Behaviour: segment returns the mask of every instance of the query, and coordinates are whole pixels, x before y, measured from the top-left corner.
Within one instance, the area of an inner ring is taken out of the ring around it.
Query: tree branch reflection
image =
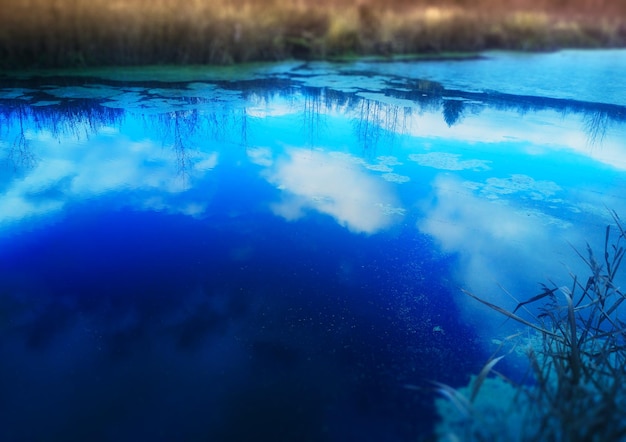
[[[210,144],[220,147],[233,143],[243,146],[248,144],[248,115],[254,102],[264,103],[269,109],[279,96],[289,102],[300,100],[299,106],[302,110],[302,129],[308,144],[315,145],[326,129],[326,115],[341,114],[352,120],[355,135],[364,152],[372,153],[381,142],[391,146],[397,136],[407,133],[417,113],[439,113],[449,129],[457,125],[471,112],[475,114],[487,108],[524,114],[547,110],[555,111],[564,115],[579,115],[590,147],[602,145],[609,126],[626,124],[626,106],[561,99],[505,94],[494,92],[473,92],[447,89],[433,81],[389,77],[384,89],[376,91],[372,86],[355,84],[345,91],[329,86],[310,86],[306,82],[307,77],[299,72],[290,74],[279,73],[246,80],[201,83],[199,89],[178,83],[158,89],[146,89],[139,83],[132,85],[110,81],[106,91],[119,89],[134,93],[136,109],[126,109],[122,99],[118,107],[108,105],[103,98],[66,98],[54,95],[54,88],[48,87],[23,94],[18,98],[0,99],[0,115],[8,138],[13,140],[4,155],[14,168],[32,167],[38,160],[30,139],[29,130],[50,135],[60,142],[63,138],[86,139],[108,128],[120,127],[131,114],[143,119],[146,128],[161,139],[162,144],[172,146],[179,175],[185,177],[189,174],[190,150],[201,149]],[[147,113],[140,107],[154,99],[165,103],[162,112],[156,102]],[[350,75],[363,79],[363,73],[346,73],[344,81],[350,85]],[[85,90],[105,90],[89,87],[89,80],[73,79],[77,84],[83,81]],[[49,79],[47,84],[64,79]],[[239,134],[238,140],[233,139],[234,132]]]

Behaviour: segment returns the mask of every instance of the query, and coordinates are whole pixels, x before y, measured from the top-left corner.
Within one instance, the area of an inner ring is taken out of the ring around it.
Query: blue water
[[[0,440],[111,441],[345,441],[409,441],[429,437],[435,422],[433,380],[459,387],[480,370],[500,339],[520,329],[462,294],[463,288],[510,309],[520,300],[536,295],[541,283],[571,284],[569,273],[586,270],[571,246],[584,251],[586,242],[600,251],[612,210],[626,217],[626,87],[615,71],[626,64],[626,51],[570,52],[536,55],[486,54],[475,60],[426,62],[289,63],[228,68],[155,68],[2,74],[0,84]],[[499,366],[512,377],[523,371],[523,361],[510,354]]]

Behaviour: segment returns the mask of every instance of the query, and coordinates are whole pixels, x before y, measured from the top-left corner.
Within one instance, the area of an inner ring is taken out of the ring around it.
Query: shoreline
[[[358,57],[380,57],[437,58],[446,53],[474,53],[492,50],[507,50],[537,52],[565,49],[626,48],[626,11],[599,10],[589,13],[530,8],[488,9],[489,0],[477,0],[478,8],[451,6],[429,6],[426,0],[417,0],[410,8],[396,0],[388,3],[372,0],[368,3],[351,1],[325,3],[308,0],[281,3],[270,0],[216,0],[211,2],[172,0],[140,0],[115,2],[111,0],[9,0],[0,19],[0,68],[7,70],[34,68],[66,68],[159,65],[228,65],[252,62],[296,60],[342,60]]]

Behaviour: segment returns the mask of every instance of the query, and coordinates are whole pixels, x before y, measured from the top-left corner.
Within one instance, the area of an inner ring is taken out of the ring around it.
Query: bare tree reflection
[[[33,148],[32,141],[33,134],[43,132],[51,135],[55,139],[60,142],[63,137],[79,140],[88,139],[91,135],[99,133],[103,127],[113,127],[121,124],[124,114],[124,110],[106,108],[91,100],[74,100],[43,106],[31,106],[28,99],[14,99],[12,100],[0,100],[0,112],[2,124],[6,133],[2,139],[12,140],[8,147],[5,157],[15,170],[35,167],[39,160]]]
[[[186,185],[189,176],[190,164],[185,140],[191,140],[198,127],[198,111],[177,111],[168,113],[173,122],[174,126],[174,142],[173,147],[176,157],[177,173]]]
[[[459,123],[467,113],[487,108],[524,113],[545,110],[555,111],[565,115],[581,115],[589,146],[601,145],[611,124],[626,124],[626,107],[617,105],[576,101],[577,100],[515,95],[492,92],[473,92],[446,89],[441,84],[426,80],[393,78],[388,81],[389,88],[374,93],[385,97],[361,96],[354,92],[343,92],[330,87],[304,86],[299,72],[291,77],[282,73],[262,78],[216,83],[227,92],[225,99],[189,96],[192,90],[178,84],[173,89],[184,87],[186,93],[175,96],[180,102],[180,109],[162,113],[135,114],[134,118],[143,118],[144,126],[159,138],[164,146],[172,146],[178,175],[187,180],[192,166],[191,150],[204,148],[212,143],[223,149],[227,144],[244,146],[248,145],[248,124],[249,106],[265,103],[269,108],[280,97],[302,108],[303,132],[308,143],[315,144],[325,128],[325,116],[332,112],[339,112],[353,119],[354,132],[364,151],[373,154],[380,143],[393,144],[398,135],[406,132],[414,112],[442,112],[444,121],[450,127]],[[66,137],[82,140],[100,132],[103,128],[121,126],[126,110],[101,106],[99,100],[81,99],[62,99],[48,95],[44,89],[18,99],[0,99],[0,113],[6,147],[5,156],[15,168],[32,167],[38,162],[28,134],[29,130],[45,131],[59,141]],[[343,73],[349,83],[351,74]],[[411,105],[403,106],[401,101],[408,101]],[[238,101],[242,95],[247,101]],[[146,92],[148,100],[153,96]],[[47,100],[50,104],[40,105]]]
[[[30,142],[26,136],[24,126],[24,120],[26,117],[25,107],[20,105],[16,111],[18,123],[19,123],[18,132],[7,154],[7,161],[12,165],[14,170],[29,169],[34,167],[37,163],[37,158],[32,150]]]
[[[35,106],[29,108],[34,127],[40,131],[48,131],[57,139],[63,137],[72,138],[78,141],[88,139],[92,136],[98,134],[104,127],[113,127],[121,125],[124,117],[124,110],[104,107],[92,100],[78,100],[64,101],[56,105],[39,107]]]
[[[303,88],[303,132],[309,145],[315,145],[323,128],[324,124],[322,117],[325,103],[323,101],[324,90],[316,88]]]
[[[358,116],[355,127],[357,137],[365,152],[371,151],[376,148],[380,137],[382,127],[381,126],[381,105],[379,102],[370,100],[363,99],[360,104]]]
[[[222,103],[217,103],[198,98],[192,98],[185,101],[198,107],[191,109],[170,111],[170,112],[153,115],[144,115],[143,119],[145,130],[155,134],[163,147],[171,147],[175,155],[176,173],[186,184],[190,177],[196,153],[202,151],[208,147],[223,148],[230,144],[246,147],[248,140],[248,115],[245,107],[232,108]],[[236,140],[233,135],[239,133],[240,140]]]
[[[393,105],[388,105],[384,123],[384,127],[389,138],[389,143],[393,144],[397,136],[407,133],[408,129],[408,122],[412,114],[412,108]]]
[[[590,146],[593,147],[601,145],[605,136],[610,122],[610,118],[608,113],[596,110],[594,111],[590,111],[583,114],[584,127],[587,134],[587,141]]]
[[[189,147],[200,126],[199,114],[197,110],[181,110],[179,111],[172,111],[165,113],[156,115],[152,125],[159,134],[160,139],[163,146],[171,146],[175,156],[176,173],[185,185],[188,181],[192,164],[189,155]]]
[[[249,147],[248,140],[248,116],[246,108],[242,108],[240,112],[240,125],[239,123],[240,131],[240,142],[241,146],[245,148]]]
[[[408,122],[412,114],[412,109],[409,107],[404,107],[392,104],[383,103],[379,101],[361,98],[358,107],[358,118],[355,123],[355,131],[358,139],[364,150],[372,155],[374,154],[379,143],[383,143],[388,147],[393,145],[398,135],[406,133],[408,129]]]

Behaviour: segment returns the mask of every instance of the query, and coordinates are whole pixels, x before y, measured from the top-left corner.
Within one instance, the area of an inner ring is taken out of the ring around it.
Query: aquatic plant
[[[527,328],[530,334],[520,341],[519,335],[509,338],[507,342],[515,341],[523,351],[529,363],[529,376],[521,382],[516,383],[495,371],[494,366],[504,356],[492,357],[478,376],[472,378],[470,385],[459,390],[440,384],[437,389],[448,399],[437,399],[436,405],[442,420],[436,431],[441,440],[457,440],[578,441],[617,441],[626,438],[626,323],[621,317],[626,294],[618,285],[618,274],[625,252],[626,231],[618,215],[611,211],[615,227],[607,226],[603,254],[599,258],[588,244],[585,254],[575,251],[589,269],[589,274],[584,280],[573,274],[570,287],[544,286],[540,294],[520,303],[511,311],[491,303],[469,292],[464,292],[470,297]],[[541,304],[534,314],[527,306]]]
[[[226,64],[251,61],[293,58],[310,59],[357,55],[388,55],[502,49],[546,50],[567,47],[626,47],[626,5],[605,0],[572,0],[565,2],[542,0],[516,0],[503,3],[499,0],[454,0],[433,2],[428,0],[311,0],[289,1],[265,0],[134,0],[124,1],[102,0],[3,0],[0,16],[0,68],[167,64]]]

